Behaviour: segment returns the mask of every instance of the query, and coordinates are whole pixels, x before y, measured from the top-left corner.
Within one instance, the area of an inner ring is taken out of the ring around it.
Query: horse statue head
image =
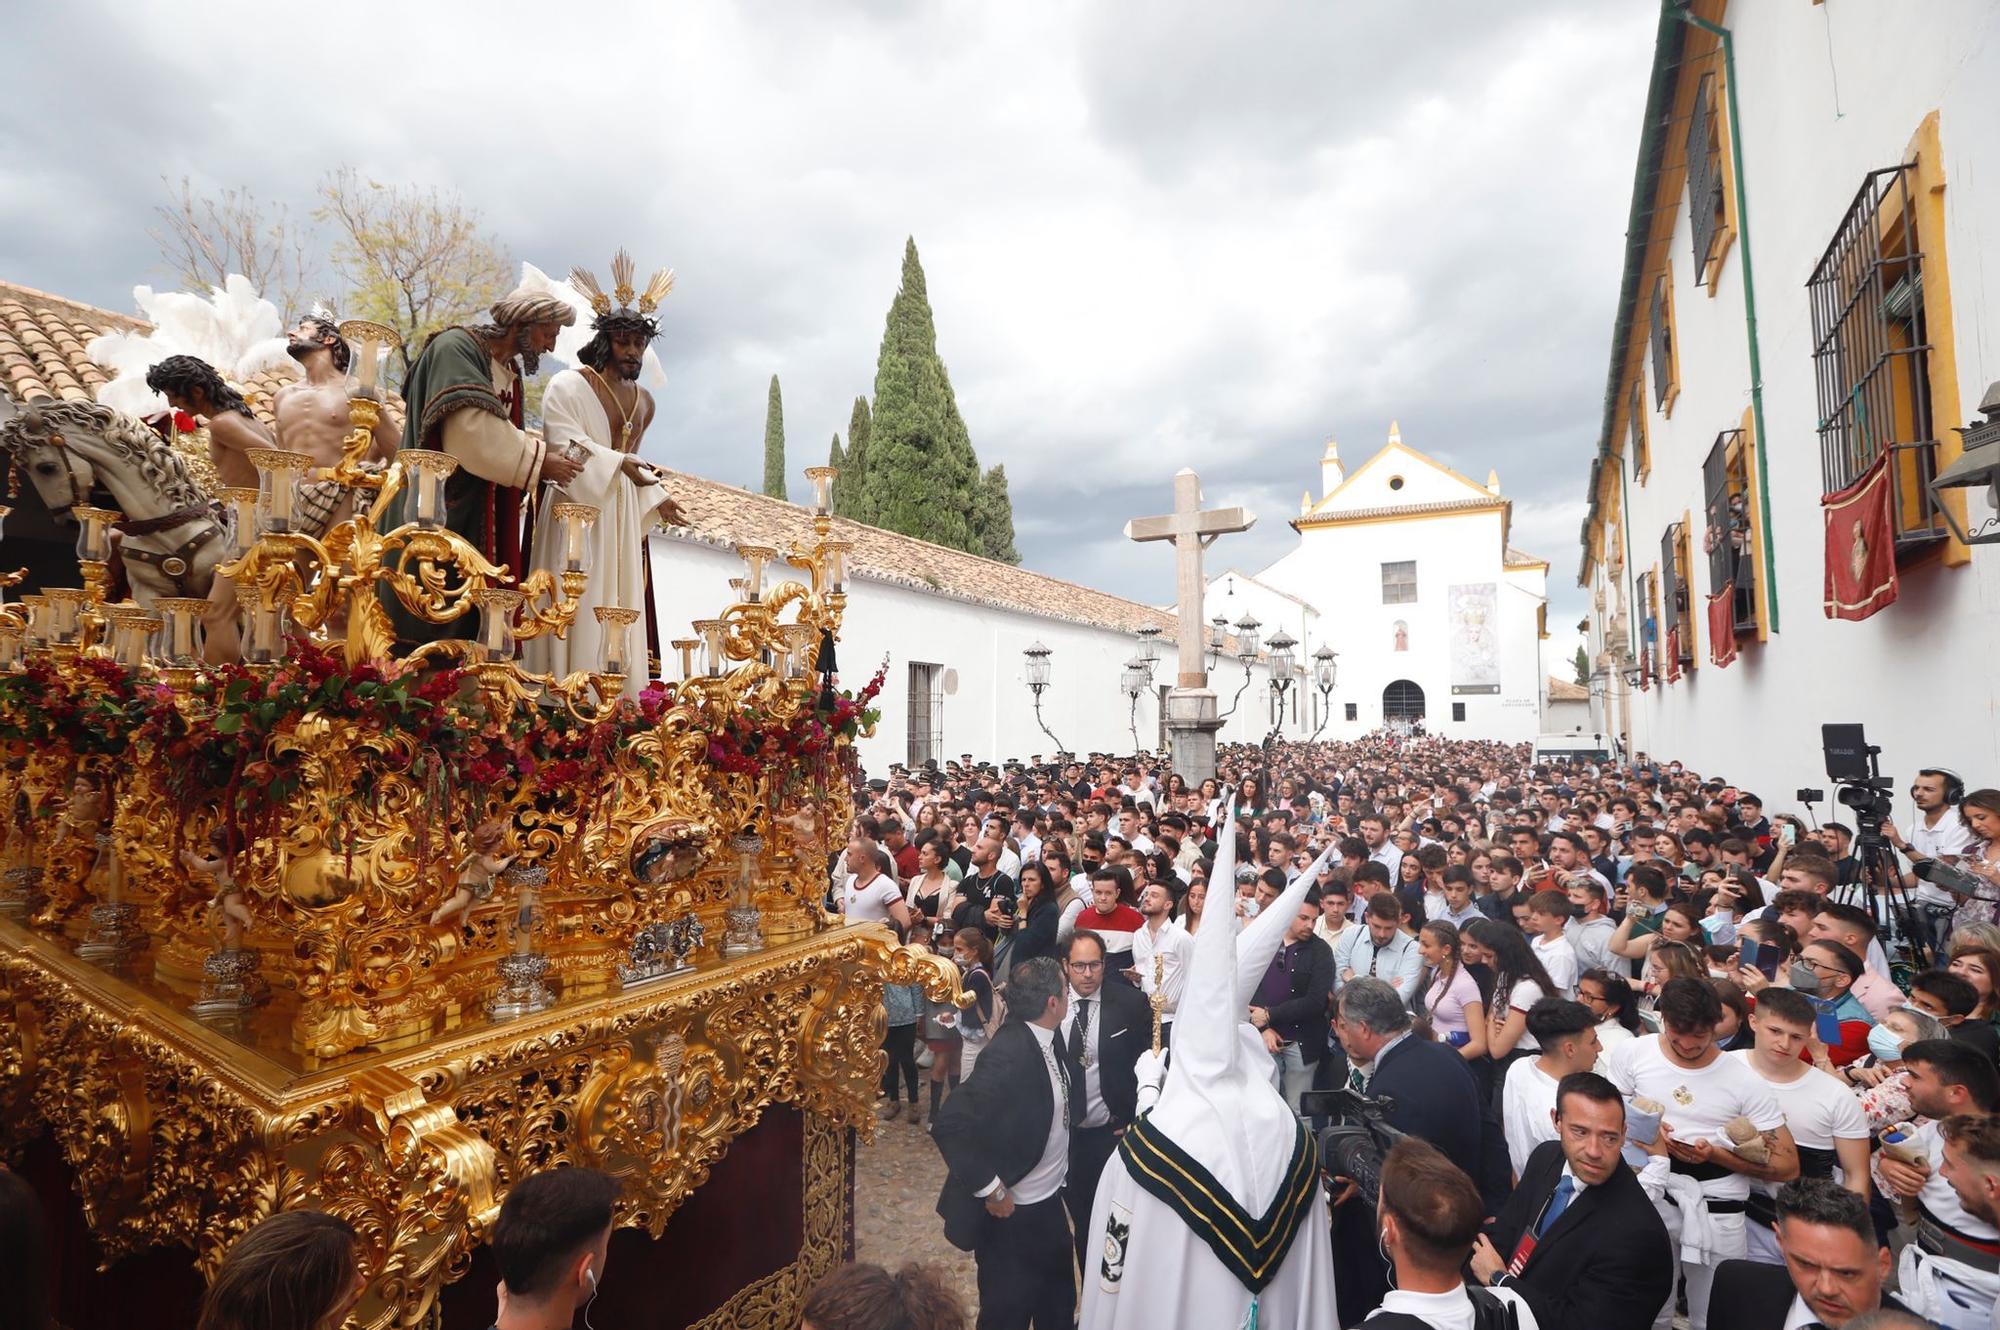
[[[25,404],[13,418],[0,425],[0,447],[17,473],[25,474],[57,520],[72,521],[71,509],[88,504],[98,485],[109,491],[123,519],[117,526],[133,592],[145,604],[166,596],[205,596],[224,551],[225,515],[211,496],[195,481],[181,452],[136,418],[92,401],[36,401]]]

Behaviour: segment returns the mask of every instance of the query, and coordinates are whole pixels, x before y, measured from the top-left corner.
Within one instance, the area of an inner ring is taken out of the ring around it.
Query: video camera
[[[1323,1173],[1352,1180],[1372,1210],[1378,1201],[1382,1166],[1386,1154],[1405,1134],[1387,1123],[1387,1115],[1395,1108],[1393,1099],[1371,1098],[1350,1088],[1302,1092],[1299,1114],[1308,1120],[1327,1119],[1330,1123],[1319,1132],[1318,1143]]]
[[[1829,779],[1837,785],[1836,800],[1854,812],[1858,828],[1857,841],[1864,844],[1881,844],[1883,825],[1893,815],[1893,779],[1879,774],[1879,747],[1867,743],[1862,724],[1826,724],[1822,725],[1824,758]]]

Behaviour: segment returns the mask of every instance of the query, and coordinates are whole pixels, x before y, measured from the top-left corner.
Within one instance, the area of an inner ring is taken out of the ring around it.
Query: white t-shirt
[[[1594,1068],[1599,1075],[1605,1075],[1609,1056],[1616,1047],[1637,1037],[1616,1019],[1612,1018],[1601,1021],[1596,1028],[1598,1033],[1601,1051]]]
[[[1523,1174],[1529,1156],[1540,1143],[1556,1139],[1557,1134],[1551,1114],[1556,1106],[1558,1081],[1538,1067],[1538,1058],[1521,1058],[1508,1067],[1503,1088],[1502,1108],[1503,1128],[1511,1167],[1517,1178]]]
[[[1462,1286],[1456,1290],[1440,1294],[1427,1294],[1394,1289],[1386,1295],[1377,1310],[1407,1314],[1418,1318],[1435,1330],[1472,1330],[1476,1313],[1470,1298]],[[1541,1330],[1526,1302],[1515,1290],[1501,1287],[1486,1290],[1497,1299],[1516,1308],[1519,1330]]]
[[[866,883],[851,878],[843,891],[842,906],[844,915],[852,922],[866,922],[887,921],[891,919],[890,905],[902,901],[901,893],[889,877],[879,873]]]
[[[1975,839],[1958,809],[1947,807],[1935,827],[1925,826],[1924,815],[1918,814],[1915,824],[1905,835],[1914,852],[1935,858],[1945,856],[1963,856],[1970,852]],[[1916,900],[1941,905],[1956,905],[1960,899],[1943,888],[1920,880],[1914,895]]]
[[[1547,939],[1537,937],[1532,942],[1532,949],[1563,997],[1574,998],[1579,970],[1576,952],[1566,937]]]
[[[1631,1039],[1612,1052],[1608,1061],[1608,1077],[1624,1096],[1644,1095],[1665,1106],[1664,1119],[1677,1139],[1687,1142],[1703,1138],[1729,1147],[1723,1127],[1738,1116],[1746,1117],[1761,1133],[1785,1126],[1785,1116],[1769,1086],[1742,1061],[1719,1053],[1704,1069],[1688,1069],[1673,1063],[1662,1050],[1660,1034]],[[1731,1173],[1701,1183],[1703,1193],[1714,1199],[1741,1200],[1748,1196],[1750,1179],[1743,1174]]]
[[[1537,981],[1522,977],[1512,984],[1507,997],[1507,1009],[1525,1014],[1538,1001],[1547,995]],[[1520,1050],[1539,1051],[1539,1043],[1525,1028],[1514,1048]]]
[[[1805,1075],[1787,1083],[1774,1082],[1758,1074],[1751,1060],[1751,1050],[1743,1049],[1731,1052],[1767,1086],[1778,1101],[1797,1146],[1832,1151],[1837,1140],[1868,1140],[1872,1134],[1856,1093],[1837,1078],[1814,1067],[1808,1067]],[[1753,1179],[1752,1188],[1765,1194],[1775,1194],[1776,1186]],[[1837,1164],[1832,1175],[1837,1182],[1844,1178]]]

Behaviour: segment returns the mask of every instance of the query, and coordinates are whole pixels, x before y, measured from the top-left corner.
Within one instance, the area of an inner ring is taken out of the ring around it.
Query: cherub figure
[[[94,839],[104,820],[107,800],[105,790],[89,776],[79,774],[73,782],[70,799],[63,815],[62,824],[65,835],[84,840]]]
[[[227,848],[227,834],[223,828],[218,827],[210,832],[209,845],[212,855],[206,857],[184,848],[180,854],[181,862],[192,871],[208,877],[215,889],[209,904],[210,917],[221,919],[221,950],[228,952],[241,950],[243,930],[252,923],[252,916],[244,900],[242,888],[235,880]]]
[[[513,862],[515,856],[497,854],[507,831],[506,821],[490,818],[477,826],[470,837],[471,851],[463,860],[453,894],[434,911],[430,921],[434,927],[453,919],[455,926],[462,927],[473,906],[492,897],[495,879]]]

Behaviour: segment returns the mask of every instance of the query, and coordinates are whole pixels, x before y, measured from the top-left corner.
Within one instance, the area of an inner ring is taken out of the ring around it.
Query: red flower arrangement
[[[842,740],[853,741],[863,728],[879,721],[879,712],[869,706],[884,685],[888,664],[886,660],[859,694],[839,693],[820,696],[812,706],[780,722],[753,707],[731,714],[709,740],[707,757],[718,769],[761,779],[774,768],[781,769],[787,781],[809,773],[817,780],[824,778],[826,762]]]

